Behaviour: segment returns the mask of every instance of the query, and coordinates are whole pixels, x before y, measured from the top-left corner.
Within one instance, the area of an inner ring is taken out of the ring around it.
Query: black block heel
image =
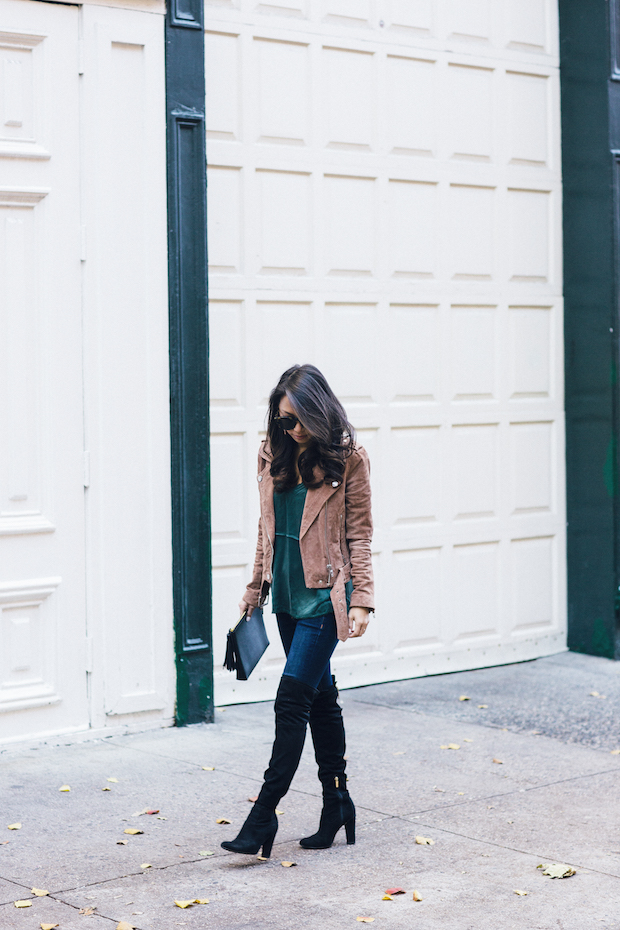
[[[355,832],[355,817],[351,820],[344,824],[346,835],[347,845],[354,845],[356,841]]]

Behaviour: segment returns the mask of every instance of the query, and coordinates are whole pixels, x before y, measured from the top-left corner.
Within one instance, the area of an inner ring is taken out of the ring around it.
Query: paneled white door
[[[565,576],[559,81],[557,0],[206,0],[207,132],[208,138],[215,658],[217,663],[253,562],[258,501],[254,471],[269,392],[284,369],[296,362],[314,362],[323,370],[344,403],[371,457],[374,497],[377,612],[364,639],[338,646],[334,661],[340,685],[345,686],[525,659],[565,649]],[[220,703],[272,697],[283,660],[273,619],[268,616],[271,648],[249,683],[239,683],[219,669],[215,696]]]
[[[0,405],[0,740],[79,729],[88,725],[85,620],[84,504],[78,118],[78,7],[17,0],[0,0]]]

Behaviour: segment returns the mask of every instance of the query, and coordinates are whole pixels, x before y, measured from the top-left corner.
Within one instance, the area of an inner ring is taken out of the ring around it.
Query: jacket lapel
[[[330,485],[322,485],[316,489],[309,489],[307,493],[300,529],[300,539],[303,537],[316,518],[327,501],[337,491],[341,484],[334,488]]]

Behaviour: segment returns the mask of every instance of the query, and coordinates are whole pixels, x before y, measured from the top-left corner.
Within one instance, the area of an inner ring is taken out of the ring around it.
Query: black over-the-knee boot
[[[256,854],[262,845],[262,855],[269,858],[278,825],[275,807],[288,790],[301,758],[312,703],[317,693],[316,689],[289,676],[282,676],[274,706],[276,731],[271,758],[264,776],[264,782],[257,800],[237,837],[231,841],[225,841],[221,844],[224,849],[243,854]]]
[[[330,689],[319,692],[312,706],[310,714],[310,726],[315,749],[315,756],[319,770],[319,776],[323,789],[323,808],[317,833],[300,841],[301,847],[318,849],[330,847],[339,829],[344,825],[348,844],[355,844],[355,808],[346,786],[345,763],[345,735],[341,709],[338,703],[338,691],[334,679]]]

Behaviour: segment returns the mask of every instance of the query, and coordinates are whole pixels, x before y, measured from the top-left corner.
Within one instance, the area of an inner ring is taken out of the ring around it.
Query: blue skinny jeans
[[[284,649],[287,657],[283,675],[299,680],[319,691],[323,691],[331,687],[332,683],[330,660],[338,641],[337,637],[334,612],[319,616],[297,620],[286,613],[277,613],[277,622]]]

